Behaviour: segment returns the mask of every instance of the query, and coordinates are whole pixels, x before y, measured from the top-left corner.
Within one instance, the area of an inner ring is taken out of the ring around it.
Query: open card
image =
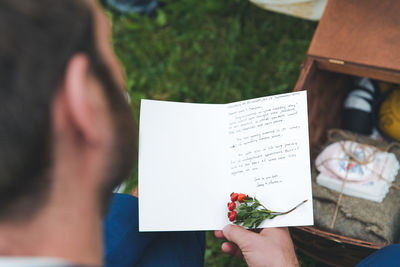
[[[313,217],[307,110],[307,93],[304,91],[259,98],[227,104],[199,104],[146,100],[142,100],[141,105],[139,143],[139,231],[150,231],[217,230],[230,223],[227,216],[227,206],[232,192],[244,193],[255,197],[270,210],[279,211],[287,211],[303,201],[308,200],[305,204],[289,214],[264,221],[259,227],[313,225]]]

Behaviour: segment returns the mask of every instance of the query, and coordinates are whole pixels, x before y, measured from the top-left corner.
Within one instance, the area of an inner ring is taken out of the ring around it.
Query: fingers
[[[236,257],[242,258],[243,258],[243,256],[241,250],[235,244],[228,242],[224,242],[221,247],[222,251],[231,255],[238,256]]]
[[[224,252],[229,254],[244,258],[249,266],[299,266],[294,250],[292,241],[287,228],[271,228],[263,229],[258,233],[248,230],[236,225],[228,225],[221,231],[215,231],[215,236],[218,238],[226,238],[229,242],[224,242],[221,247]]]
[[[227,225],[223,230],[223,234],[226,239],[232,242],[233,242],[241,248],[253,240],[255,240],[258,236],[259,235],[255,233],[247,230],[239,226],[235,225]]]
[[[218,230],[214,231],[214,234],[216,238],[221,239],[226,239],[224,235],[222,230]]]
[[[138,186],[136,186],[130,193],[131,195],[138,198],[139,193],[138,190]]]

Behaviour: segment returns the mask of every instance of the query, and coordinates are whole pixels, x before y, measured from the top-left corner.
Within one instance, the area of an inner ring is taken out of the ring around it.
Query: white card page
[[[287,211],[304,200],[309,201],[289,214],[264,221],[259,227],[313,225],[313,218],[307,112],[306,91],[273,96],[269,96],[227,104],[196,104],[146,100],[142,100],[141,107],[139,141],[139,231],[148,231],[219,230],[229,223],[227,216],[227,205],[231,191],[257,197],[268,209],[276,211]]]

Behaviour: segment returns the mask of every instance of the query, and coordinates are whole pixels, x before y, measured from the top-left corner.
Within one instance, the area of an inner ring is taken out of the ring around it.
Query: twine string
[[[342,183],[341,190],[336,203],[335,209],[331,223],[330,228],[333,229],[335,224],[338,212],[341,202],[345,185],[348,175],[349,170],[346,170],[346,174],[344,179]]]

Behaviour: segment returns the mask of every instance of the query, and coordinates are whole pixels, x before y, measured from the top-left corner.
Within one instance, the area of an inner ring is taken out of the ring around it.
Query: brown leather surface
[[[400,70],[400,0],[329,0],[326,9],[315,33],[308,54],[314,56],[329,59],[335,59],[344,61],[344,63],[352,63],[366,65],[373,67],[396,70]]]

